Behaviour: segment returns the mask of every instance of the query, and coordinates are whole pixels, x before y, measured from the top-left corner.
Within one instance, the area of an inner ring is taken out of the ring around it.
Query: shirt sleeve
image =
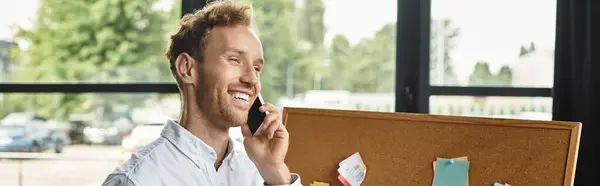
[[[281,185],[269,185],[265,184],[263,185],[270,186],[302,186],[300,176],[298,174],[294,173],[292,173],[292,182],[291,184]]]
[[[125,174],[110,174],[105,180],[102,186],[138,186],[130,177]]]

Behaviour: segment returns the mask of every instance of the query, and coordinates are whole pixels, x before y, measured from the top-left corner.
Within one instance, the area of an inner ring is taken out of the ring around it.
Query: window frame
[[[460,86],[433,86],[430,84],[429,69],[430,62],[429,58],[430,46],[431,0],[398,0],[398,16],[396,50],[397,54],[396,59],[396,102],[396,112],[430,113],[429,108],[429,98],[432,96],[487,96],[510,97],[552,97],[552,88],[531,88],[509,87],[489,87],[483,86],[479,87],[468,86],[464,87]],[[554,73],[554,79],[560,74]],[[420,20],[414,21],[415,16]]]
[[[395,112],[429,113],[429,96],[501,96],[524,97],[552,97],[552,88],[527,88],[505,87],[468,87],[446,86],[431,86],[429,80],[429,59],[430,41],[429,34],[430,30],[431,0],[398,0],[397,9],[395,87]],[[176,83],[121,83],[117,84],[105,83],[59,83],[55,84],[47,83],[0,83],[0,93],[179,93]],[[191,13],[207,4],[206,0],[182,0],[182,14]],[[554,73],[555,78],[560,74]]]

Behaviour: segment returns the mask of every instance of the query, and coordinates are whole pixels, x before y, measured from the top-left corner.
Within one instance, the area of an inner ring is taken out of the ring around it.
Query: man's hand
[[[244,145],[249,157],[257,167],[261,175],[267,184],[275,185],[290,184],[292,180],[290,172],[284,161],[288,148],[289,138],[289,134],[282,122],[281,113],[276,107],[269,103],[265,103],[260,109],[261,112],[269,111],[269,113],[264,120],[261,128],[253,135],[251,133],[247,124],[243,125],[242,129],[242,133],[244,137]]]

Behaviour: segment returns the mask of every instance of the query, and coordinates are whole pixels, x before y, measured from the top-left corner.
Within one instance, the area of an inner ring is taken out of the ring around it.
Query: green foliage
[[[521,46],[519,56],[523,56],[527,54],[528,52],[528,50],[524,47],[526,46]]]
[[[392,92],[393,90],[395,71],[395,24],[387,24],[377,31],[373,38],[366,38],[361,40],[352,47],[348,41],[343,35],[337,35],[333,38],[329,60],[330,58],[329,72],[325,82],[326,88],[338,90],[348,90],[352,92]]]
[[[513,77],[512,71],[510,67],[507,65],[503,65],[500,70],[496,76],[496,84],[499,86],[508,86],[512,85]]]
[[[524,45],[521,46],[519,56],[524,56],[537,50],[536,49],[536,48],[534,43],[532,41],[527,49]]]
[[[343,35],[338,35],[333,38],[331,49],[329,70],[330,74],[324,83],[326,88],[337,90],[348,90],[354,92],[393,92],[395,69],[395,44],[396,38],[395,34],[396,24],[386,24],[376,33],[374,38],[364,38],[352,47]],[[458,83],[457,77],[452,64],[450,53],[455,46],[454,39],[460,35],[460,29],[455,27],[450,20],[445,20],[441,21],[442,25],[432,24],[431,41],[437,41],[441,35],[444,41],[443,45],[439,46],[437,42],[432,42],[430,55],[432,63],[430,69],[432,76],[443,75],[444,84],[454,84]],[[443,74],[438,74],[434,73],[438,67],[435,63],[442,63]],[[438,60],[437,52],[439,47],[443,52],[443,58]]]
[[[472,85],[479,86],[490,85],[493,80],[493,76],[491,72],[490,71],[488,63],[480,61],[481,62],[477,62],[472,73],[469,77],[469,84]]]
[[[41,0],[36,21],[32,29],[19,29],[15,38],[29,42],[31,46],[20,53],[17,66],[26,67],[14,73],[12,77],[13,81],[40,82],[146,82],[173,81],[163,56],[164,48],[167,42],[167,29],[172,28],[174,24],[167,24],[168,21],[178,20],[180,16],[153,7],[158,0],[82,0],[78,1],[56,0]],[[94,99],[95,107],[102,107],[106,110],[111,110],[111,106],[126,103],[132,105],[141,104],[141,99],[134,95],[113,97],[113,96],[73,94],[34,95],[8,95],[3,104],[15,106],[17,110],[33,109],[40,113],[46,113],[47,117],[65,118],[68,114],[91,111],[83,109],[79,106],[90,99]],[[87,109],[96,109],[92,106]]]
[[[500,70],[497,74],[492,74],[489,67],[488,62],[481,61],[476,63],[473,71],[469,77],[469,86],[512,86],[512,80],[513,76],[511,68],[507,65],[502,66]]]
[[[289,86],[295,92],[304,92],[312,88],[314,77],[322,60],[318,47],[301,48],[296,22],[297,10],[294,6],[294,0],[256,0],[251,2],[254,11],[255,19],[254,25],[257,31],[263,46],[265,62],[265,66],[261,75],[262,93],[266,100],[275,103],[282,94],[287,92]],[[250,0],[237,0],[248,3]],[[289,74],[290,68],[293,73]]]
[[[352,76],[356,69],[352,69],[353,65],[348,64],[350,60],[351,62],[352,47],[346,37],[342,35],[335,35],[332,40],[329,59],[329,69],[327,69],[327,76],[325,76],[323,83],[323,88],[331,90],[346,90],[350,88],[351,82],[346,80]]]
[[[301,14],[300,15],[298,30],[299,28],[299,35],[301,39],[310,42],[314,46],[322,45],[325,38],[325,31],[324,18],[325,8],[322,0],[304,0],[304,6],[300,10]]]
[[[346,66],[353,66],[352,68],[356,69],[348,79],[344,79],[353,84],[347,90],[354,92],[393,92],[395,65],[395,24],[387,24],[377,31],[373,39],[364,39],[360,41],[354,46],[350,59],[354,59],[346,62]]]

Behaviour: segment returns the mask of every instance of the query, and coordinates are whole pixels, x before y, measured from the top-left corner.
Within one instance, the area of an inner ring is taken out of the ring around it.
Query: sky
[[[492,71],[497,71],[502,65],[515,63],[521,46],[534,41],[538,50],[547,50],[552,51],[554,47],[556,0],[432,0],[432,17],[436,19],[449,18],[461,30],[461,34],[455,41],[457,46],[450,54],[460,81],[466,81],[476,61],[487,61]],[[358,42],[361,38],[372,37],[376,31],[386,24],[396,22],[397,6],[397,0],[323,0],[325,6],[326,44],[337,34],[343,34],[353,43]],[[14,29],[11,25],[20,25],[26,28],[31,27],[32,22],[35,18],[36,10],[39,5],[39,0],[25,0],[11,1],[5,0],[0,2],[0,39],[10,40],[14,34]],[[171,0],[161,0],[164,7],[171,6]]]

